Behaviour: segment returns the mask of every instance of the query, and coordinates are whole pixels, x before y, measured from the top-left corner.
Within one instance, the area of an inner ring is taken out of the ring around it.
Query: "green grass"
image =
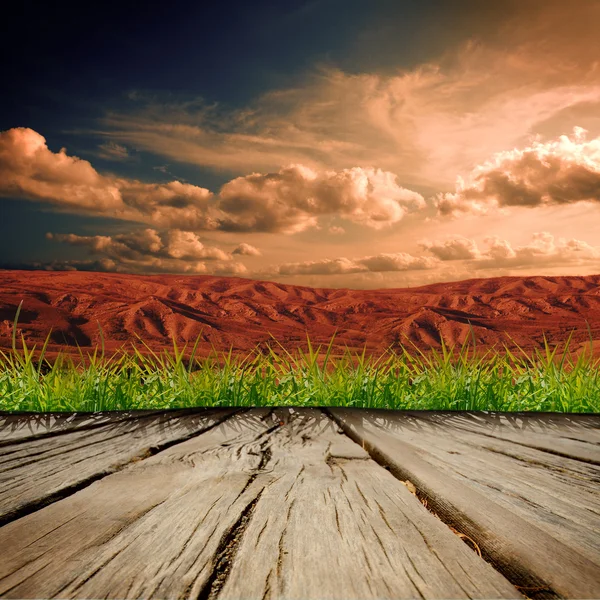
[[[377,358],[347,351],[340,359],[331,357],[333,338],[324,352],[314,349],[307,336],[307,350],[291,354],[273,339],[279,354],[270,347],[267,356],[257,352],[241,359],[233,358],[231,352],[202,359],[196,357],[199,337],[189,355],[173,341],[173,351],[156,354],[141,340],[145,353],[132,343],[132,350],[105,359],[104,343],[85,357],[80,348],[80,359],[77,363],[70,357],[60,354],[51,366],[44,359],[49,337],[35,359],[35,348],[28,349],[23,337],[20,351],[16,345],[16,328],[20,306],[14,322],[12,351],[0,352],[0,411],[97,411],[178,408],[202,406],[334,406],[412,410],[535,411],[586,413],[600,413],[600,392],[599,361],[584,353],[573,359],[568,350],[570,335],[561,358],[545,341],[544,351],[536,351],[533,356],[515,354],[505,347],[504,353],[488,352],[481,356],[469,354],[466,342],[459,350],[442,345],[441,351],[422,352],[413,346],[411,351],[402,346],[399,352],[388,351]]]

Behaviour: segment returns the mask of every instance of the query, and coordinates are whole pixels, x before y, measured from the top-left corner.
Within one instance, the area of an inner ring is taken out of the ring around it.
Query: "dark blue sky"
[[[125,93],[134,90],[203,98],[233,106],[243,106],[265,90],[287,86],[319,62],[330,63],[348,72],[370,72],[411,68],[440,54],[445,48],[472,34],[482,35],[507,12],[497,4],[470,0],[303,0],[236,2],[165,2],[147,8],[130,1],[73,6],[68,3],[24,0],[11,5],[0,39],[3,77],[10,82],[10,93],[1,95],[0,129],[23,125],[58,136],[60,131],[97,117],[104,111],[125,102]]]

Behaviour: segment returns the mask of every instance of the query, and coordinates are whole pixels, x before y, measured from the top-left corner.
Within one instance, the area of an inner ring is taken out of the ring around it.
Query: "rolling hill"
[[[478,349],[498,348],[543,348],[543,334],[551,345],[563,344],[574,329],[571,347],[575,352],[589,345],[588,323],[594,340],[594,355],[600,355],[600,275],[552,277],[502,277],[433,284],[416,288],[372,290],[322,289],[231,277],[164,275],[136,275],[84,272],[18,271],[0,270],[0,348],[10,348],[14,318],[19,302],[23,301],[18,327],[29,347],[36,343],[39,349],[50,332],[50,357],[60,350],[78,354],[77,345],[86,353],[100,342],[100,326],[108,353],[141,337],[153,350],[171,349],[174,337],[180,346],[201,336],[199,354],[206,356],[212,348],[246,355],[275,337],[287,350],[306,346],[306,334],[314,344],[328,344],[336,331],[334,351],[342,353],[346,347],[378,355],[391,346],[422,349],[439,348],[442,340],[448,345],[460,345],[474,334]]]

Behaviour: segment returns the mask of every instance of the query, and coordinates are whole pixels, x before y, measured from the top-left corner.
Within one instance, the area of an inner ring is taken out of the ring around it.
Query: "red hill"
[[[593,335],[595,356],[600,354],[600,275],[551,277],[502,277],[433,284],[416,288],[372,290],[322,289],[237,278],[205,276],[107,274],[87,272],[0,271],[0,348],[10,348],[13,320],[19,303],[23,301],[18,327],[19,339],[22,332],[29,347],[36,343],[40,349],[51,328],[50,357],[60,350],[77,353],[77,343],[86,353],[100,342],[99,325],[102,329],[108,354],[140,336],[152,349],[172,348],[173,336],[180,346],[202,336],[199,355],[208,355],[213,344],[216,349],[246,354],[270,339],[269,332],[288,350],[306,346],[306,334],[316,344],[328,344],[337,329],[334,345],[337,351],[367,349],[368,353],[378,355],[391,346],[412,348],[408,339],[420,349],[439,348],[442,339],[449,346],[462,344],[471,334],[469,323],[473,328],[478,349],[515,347],[515,343],[527,350],[543,348],[543,334],[552,346],[564,343],[573,329],[571,348],[577,351],[589,345],[588,323]]]

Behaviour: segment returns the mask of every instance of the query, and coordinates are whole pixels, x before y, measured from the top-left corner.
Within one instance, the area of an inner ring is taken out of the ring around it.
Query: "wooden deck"
[[[505,598],[600,598],[600,415],[580,415],[370,411],[366,410],[264,408],[63,415],[0,414],[0,598],[189,598],[200,600],[230,599]]]

